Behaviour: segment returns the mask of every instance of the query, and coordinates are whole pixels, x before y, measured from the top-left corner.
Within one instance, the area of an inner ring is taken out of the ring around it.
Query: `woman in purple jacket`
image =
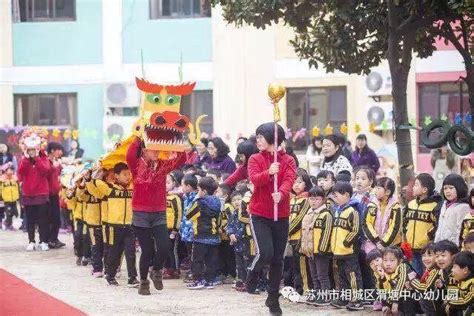
[[[207,170],[216,169],[222,173],[226,173],[231,174],[236,170],[236,165],[232,158],[228,155],[230,151],[229,148],[220,137],[216,137],[211,139],[210,138],[207,148],[211,159],[205,163]]]
[[[359,134],[356,139],[356,150],[352,154],[353,167],[355,168],[361,166],[366,166],[373,170],[376,174],[380,167],[380,163],[376,154],[372,149],[368,147],[367,142],[367,138],[365,134]]]

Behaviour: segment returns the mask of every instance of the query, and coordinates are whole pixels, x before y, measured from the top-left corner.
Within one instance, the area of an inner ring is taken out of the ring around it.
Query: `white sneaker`
[[[40,243],[39,246],[40,250],[44,251],[48,251],[49,249],[49,248],[48,244],[43,242],[44,243]]]
[[[26,251],[34,251],[36,248],[36,244],[34,242],[30,242],[26,247]]]

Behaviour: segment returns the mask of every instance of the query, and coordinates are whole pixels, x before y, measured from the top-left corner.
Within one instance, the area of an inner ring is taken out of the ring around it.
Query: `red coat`
[[[49,188],[49,195],[58,195],[61,189],[60,176],[62,170],[62,166],[60,164],[58,167],[54,167],[52,162],[50,160],[50,170],[48,178]]]
[[[137,137],[130,145],[127,154],[127,163],[131,171],[133,183],[133,188],[132,207],[134,211],[155,212],[162,212],[166,211],[166,175],[170,172],[182,166],[186,160],[186,153],[179,153],[176,159],[165,161],[160,160],[156,161],[155,165],[147,161],[142,157],[137,157],[137,153],[141,145],[141,140]]]
[[[49,189],[48,178],[50,170],[50,162],[47,156],[38,156],[33,159],[34,163],[31,162],[29,158],[23,157],[20,161],[17,173],[18,177],[22,184],[22,195],[28,197],[49,195]]]
[[[251,156],[249,160],[247,169],[250,181],[254,184],[254,190],[249,204],[250,214],[258,216],[273,219],[273,207],[274,203],[272,198],[273,188],[273,176],[270,175],[268,170],[273,161],[273,154],[269,152],[261,152]],[[278,154],[277,160],[280,164],[280,170],[278,174],[278,191],[282,194],[282,198],[278,206],[278,218],[288,218],[290,213],[290,195],[293,184],[297,177],[296,172],[296,165],[294,159],[281,150]]]
[[[248,179],[247,165],[240,165],[224,182],[224,183],[232,187],[236,185],[239,181],[246,180]]]

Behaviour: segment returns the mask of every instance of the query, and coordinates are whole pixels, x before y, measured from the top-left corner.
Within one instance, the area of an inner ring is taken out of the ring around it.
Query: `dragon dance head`
[[[183,152],[186,147],[186,141],[184,134],[189,128],[189,139],[191,143],[195,144],[199,142],[200,134],[199,123],[205,115],[200,116],[196,122],[196,132],[188,117],[180,113],[180,106],[183,96],[191,94],[195,86],[195,82],[178,85],[162,85],[149,82],[143,79],[136,78],[136,84],[141,93],[140,116],[138,121],[134,127],[134,134],[140,137],[144,142],[146,149],[154,150],[162,152]]]

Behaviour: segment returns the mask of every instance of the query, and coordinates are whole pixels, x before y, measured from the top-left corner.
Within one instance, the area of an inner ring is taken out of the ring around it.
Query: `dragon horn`
[[[192,123],[189,123],[189,130],[190,128],[189,136],[189,140],[193,145],[197,145],[200,141],[201,135],[200,125],[201,121],[208,115],[200,115],[196,120],[195,129]]]

